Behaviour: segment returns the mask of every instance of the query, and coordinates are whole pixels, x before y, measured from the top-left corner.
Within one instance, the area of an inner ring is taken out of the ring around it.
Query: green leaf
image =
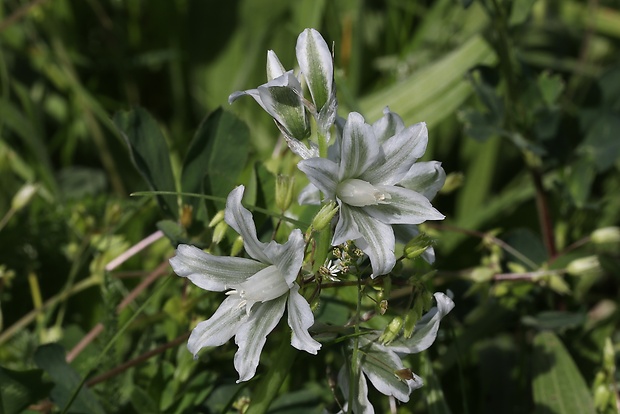
[[[564,331],[564,330],[578,327],[585,323],[586,319],[586,315],[582,313],[575,313],[559,311],[545,311],[533,316],[525,316],[520,320],[524,325],[543,330],[552,330],[558,332]]]
[[[243,169],[249,153],[249,130],[245,123],[231,113],[220,108],[208,116],[200,125],[191,143],[183,163],[181,186],[183,192],[204,194],[206,189],[212,195],[226,198],[229,192],[238,184],[237,180]],[[201,204],[201,199],[189,197],[183,197],[183,204],[192,205],[196,214]],[[223,203],[217,203],[218,208],[224,208]]]
[[[545,104],[548,106],[554,105],[560,96],[564,89],[564,83],[560,75],[552,75],[548,72],[543,72],[537,79],[538,86]]]
[[[82,380],[79,374],[66,362],[64,349],[59,344],[48,344],[39,347],[35,352],[34,359],[38,367],[46,371],[54,381],[55,385],[50,394],[51,398],[58,406],[63,407],[66,405],[72,396],[75,389],[81,384]],[[97,400],[94,393],[89,388],[82,388],[79,392],[68,412],[79,413],[99,413],[104,414],[104,410]]]
[[[17,414],[23,412],[29,405],[37,402],[45,397],[51,388],[50,384],[43,382],[42,377],[43,371],[38,369],[25,371],[15,371],[0,367],[0,411],[4,414]]]
[[[420,358],[421,362],[420,374],[425,383],[422,389],[426,400],[427,410],[428,414],[450,414],[452,413],[446,401],[440,381],[433,369],[431,360],[426,353],[422,353]]]
[[[614,113],[603,110],[583,111],[582,122],[588,122],[587,134],[585,139],[578,148],[577,152],[593,162],[598,172],[603,172],[612,167],[616,161],[620,156],[620,139],[618,139],[618,133],[620,130],[620,116]]]
[[[114,123],[127,143],[134,165],[146,181],[152,190],[171,191],[176,191],[176,187],[170,159],[169,151],[166,140],[157,123],[144,108],[135,108],[129,111],[116,113],[114,117]],[[178,204],[176,196],[166,196],[158,195],[157,199],[160,207],[166,215],[178,218]]]
[[[518,25],[524,23],[529,15],[533,5],[536,0],[515,0],[512,5],[511,12],[507,23],[511,26]]]
[[[533,399],[535,406],[535,412],[539,413],[568,414],[595,414],[594,404],[588,388],[574,361],[558,337],[553,332],[541,332],[534,337],[533,366],[533,373],[534,377],[532,385]]]

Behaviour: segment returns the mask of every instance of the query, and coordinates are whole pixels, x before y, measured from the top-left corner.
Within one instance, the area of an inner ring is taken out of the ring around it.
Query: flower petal
[[[305,244],[303,236],[299,229],[295,229],[291,233],[287,242],[283,246],[274,242],[270,243],[265,250],[265,253],[278,269],[289,288],[292,286],[302,266],[305,249]]]
[[[425,350],[432,345],[437,335],[441,319],[455,307],[454,302],[448,296],[439,292],[434,294],[437,306],[432,308],[428,313],[424,315],[416,325],[412,336],[408,339],[402,337],[397,339],[390,344],[389,348],[398,353],[409,354],[417,353]]]
[[[311,183],[304,187],[298,196],[298,203],[302,205],[306,204],[311,205],[320,205],[320,190],[314,185]]]
[[[197,286],[208,291],[223,291],[227,289],[232,285],[241,283],[254,274],[267,267],[267,265],[250,259],[235,257],[223,257],[211,255],[196,247],[190,245],[180,244],[177,248],[175,256],[169,261],[175,273],[182,277],[186,277]]]
[[[251,379],[255,374],[260,358],[260,354],[266,341],[266,337],[275,327],[283,315],[287,297],[284,295],[274,300],[256,305],[253,307],[249,317],[244,322],[236,333],[235,342],[239,348],[234,357],[234,365],[240,377],[237,383]]]
[[[266,63],[267,80],[270,81],[286,73],[286,71],[284,67],[273,50],[268,50],[267,55],[267,65]]]
[[[418,123],[403,130],[385,141],[381,146],[384,158],[382,157],[375,162],[368,170],[364,172],[360,178],[374,184],[393,185],[402,180],[416,160],[422,156],[425,152],[428,140],[428,132],[425,123]]]
[[[351,112],[348,117],[345,125],[341,142],[341,161],[339,165],[338,178],[340,182],[349,178],[357,178],[378,158],[380,149],[379,145],[375,137],[371,126],[365,123],[364,118],[359,113]]]
[[[431,201],[437,193],[444,185],[446,178],[445,172],[438,161],[431,161],[429,162],[418,162],[413,165],[402,180],[398,184],[404,187],[417,192],[421,194]]]
[[[349,207],[351,216],[356,225],[357,229],[362,236],[362,240],[356,240],[356,245],[366,253],[370,259],[373,271],[373,278],[390,272],[396,263],[396,259],[394,254],[395,242],[395,238],[394,233],[390,225],[383,223],[367,214],[365,210],[369,207],[360,208]]]
[[[246,251],[253,258],[263,263],[272,264],[264,252],[266,244],[258,240],[255,226],[252,215],[249,210],[243,207],[241,203],[245,187],[241,185],[232,190],[228,196],[225,211],[225,221],[242,237]]]
[[[356,240],[362,237],[361,233],[357,230],[357,226],[351,214],[351,209],[355,208],[339,202],[340,207],[339,212],[339,218],[334,233],[332,241],[332,245],[338,245],[344,243],[349,240]]]
[[[304,297],[298,293],[299,289],[298,285],[294,284],[290,291],[287,310],[288,314],[288,323],[292,330],[292,334],[291,345],[296,348],[316,355],[321,346],[321,344],[310,336],[308,329],[314,324],[314,317],[310,306]]]
[[[397,114],[389,110],[389,107],[385,107],[383,111],[384,115],[372,125],[376,138],[380,144],[382,143],[391,137],[402,131],[405,127],[404,123],[401,117]]]
[[[290,288],[280,271],[275,265],[271,265],[252,276],[245,281],[238,285],[231,286],[234,290],[227,294],[236,294],[240,297],[248,302],[247,309],[251,309],[252,305],[257,302],[265,302],[270,301],[286,294]]]
[[[380,191],[390,195],[389,201],[387,201],[383,204],[364,206],[364,210],[370,215],[381,222],[391,224],[419,224],[427,220],[441,220],[446,217],[435,209],[427,198],[416,192],[405,188],[393,186],[376,186]]]
[[[238,330],[247,318],[245,307],[241,306],[242,300],[237,297],[228,297],[222,303],[211,317],[207,320],[199,323],[193,330],[188,340],[187,348],[197,359],[197,354],[202,348],[212,346],[220,346],[227,342]]]
[[[305,78],[314,103],[318,112],[329,102],[333,92],[333,63],[332,56],[325,41],[318,31],[314,29],[305,29],[298,37],[296,45],[296,55],[301,71]]]
[[[312,184],[319,188],[319,190],[323,192],[328,199],[334,199],[335,195],[336,187],[338,183],[338,168],[337,164],[330,160],[323,158],[310,158],[312,159],[301,160],[297,165],[300,170],[304,172]]]
[[[361,358],[361,366],[364,373],[378,391],[387,396],[393,396],[397,399],[403,402],[408,402],[411,391],[424,385],[418,376],[412,375],[413,379],[402,379],[395,373],[405,367],[398,355],[387,347],[362,339],[360,345],[364,352]]]
[[[368,388],[365,376],[360,372],[357,379],[359,379],[357,392],[355,396],[355,399],[352,403],[352,412],[356,414],[375,414],[374,408],[368,398]],[[340,370],[338,376],[338,384],[342,392],[345,399],[348,399],[349,395],[349,368],[350,364],[345,364]],[[344,405],[344,412],[348,412],[347,410],[349,402]]]

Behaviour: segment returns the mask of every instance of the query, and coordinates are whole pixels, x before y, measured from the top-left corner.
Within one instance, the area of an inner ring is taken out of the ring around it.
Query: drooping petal
[[[383,193],[389,194],[390,198],[384,203],[376,205],[370,205],[363,208],[367,213],[376,219],[384,223],[391,224],[419,224],[427,220],[441,220],[446,217],[435,209],[427,198],[416,192],[405,188],[394,186],[376,186]]]
[[[403,338],[399,338],[392,342],[388,347],[395,352],[405,354],[411,354],[423,351],[430,347],[435,340],[440,324],[441,319],[454,308],[454,302],[448,296],[439,292],[434,294],[437,306],[432,308],[428,313],[424,315],[416,325],[413,334],[409,339]]]
[[[288,323],[292,330],[291,345],[296,348],[316,355],[321,346],[319,342],[313,339],[307,331],[314,324],[314,317],[310,306],[303,296],[297,292],[300,290],[298,285],[294,284],[290,291],[287,310],[288,314]]]
[[[320,191],[314,184],[310,183],[300,191],[298,198],[298,203],[302,205],[320,205]]]
[[[278,269],[288,287],[292,286],[302,266],[304,256],[305,246],[303,235],[299,229],[295,229],[291,233],[287,242],[283,246],[274,242],[270,243],[265,250],[265,253]]]
[[[305,78],[314,103],[318,112],[327,104],[331,97],[333,89],[333,63],[331,54],[325,41],[318,31],[314,29],[306,29],[298,36],[296,47],[296,55],[302,73]]]
[[[274,300],[267,302],[255,305],[252,310],[249,317],[244,322],[236,333],[235,342],[239,348],[234,357],[234,365],[240,377],[237,383],[249,380],[254,376],[260,359],[260,354],[266,341],[266,337],[275,327],[283,315],[287,296],[285,295]]]
[[[361,233],[357,230],[357,226],[351,214],[351,209],[354,208],[342,203],[340,203],[339,219],[336,225],[332,241],[332,245],[338,245],[344,243],[349,240],[356,240],[362,237]]]
[[[335,199],[335,193],[338,182],[338,165],[332,161],[324,158],[312,158],[310,159],[302,160],[297,164],[299,169],[306,174],[311,183],[324,193],[327,198],[331,199]]]
[[[376,138],[380,144],[382,143],[391,137],[402,131],[405,127],[404,123],[401,117],[397,114],[389,110],[389,107],[385,107],[383,111],[384,115],[372,125]]]
[[[239,330],[247,316],[245,309],[241,304],[242,300],[237,297],[227,297],[220,305],[214,314],[207,320],[199,323],[193,330],[189,338],[187,346],[189,351],[196,357],[198,352],[205,347],[223,345]]]
[[[225,221],[242,237],[246,251],[253,258],[264,263],[271,264],[264,252],[267,243],[260,242],[257,237],[256,229],[254,224],[252,215],[249,210],[243,207],[241,203],[245,187],[241,185],[232,190],[228,196],[225,211]]]
[[[360,345],[363,349],[361,360],[361,366],[364,373],[368,378],[376,389],[385,395],[392,396],[403,402],[409,401],[409,395],[413,389],[419,388],[423,385],[422,381],[411,372],[411,379],[400,378],[396,373],[405,367],[397,354],[386,347],[376,343],[361,339]]]
[[[352,402],[352,412],[356,414],[375,414],[374,408],[368,398],[368,388],[365,376],[359,371],[358,378],[358,387],[354,401],[345,403],[344,407],[344,412],[348,412],[348,404]],[[342,392],[345,399],[349,398],[350,391],[349,372],[349,364],[345,364],[340,370],[338,376],[338,384]]]
[[[400,243],[405,244],[420,234],[420,232],[416,225],[402,224],[398,224],[396,225],[392,225],[395,235],[396,241]],[[435,259],[435,252],[432,246],[430,246],[423,252],[421,256],[426,262],[430,264],[434,263]]]
[[[441,163],[437,161],[430,161],[428,162],[418,162],[413,165],[402,180],[398,184],[404,187],[420,193],[428,199],[432,200],[445,183],[446,177],[445,170],[441,167]]]
[[[381,146],[382,150],[383,156],[359,177],[374,184],[393,185],[402,180],[416,160],[422,156],[425,152],[428,140],[428,132],[425,123],[418,123],[403,130],[385,141]]]
[[[180,244],[177,248],[176,255],[169,261],[175,273],[182,277],[186,277],[197,286],[208,291],[223,291],[227,289],[232,285],[241,283],[254,274],[267,267],[267,265],[250,259],[235,257],[224,257],[211,255],[196,247],[190,245]]]
[[[240,284],[231,286],[237,292],[231,292],[238,294],[240,297],[248,302],[248,309],[250,309],[252,304],[256,302],[264,302],[269,301],[284,295],[288,292],[290,288],[280,271],[275,265],[271,265],[252,276]]]
[[[273,50],[268,50],[267,55],[266,71],[267,73],[267,81],[270,81],[286,73],[286,71],[284,67]]]
[[[231,104],[235,101],[242,96],[246,95],[250,96],[255,99],[255,100],[263,109],[264,110],[268,112],[267,108],[266,108],[261,99],[258,89],[249,89],[251,90],[237,91],[230,94],[228,99],[228,103]]]
[[[371,126],[365,123],[364,118],[359,113],[351,112],[348,117],[344,129],[341,144],[341,161],[339,165],[338,176],[339,182],[349,178],[357,178],[376,160],[379,155],[380,147],[375,137]]]
[[[395,239],[393,231],[390,225],[383,223],[369,215],[364,211],[370,207],[361,208],[349,207],[351,216],[355,224],[357,229],[362,236],[362,240],[356,240],[356,245],[361,249],[369,256],[371,263],[373,272],[372,276],[373,278],[390,272],[396,263],[396,259],[394,254],[395,244]]]

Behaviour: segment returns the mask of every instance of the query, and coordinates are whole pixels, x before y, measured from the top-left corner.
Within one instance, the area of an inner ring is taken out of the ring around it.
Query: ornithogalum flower
[[[308,302],[300,295],[298,286],[295,280],[301,268],[304,256],[304,240],[300,230],[294,230],[286,243],[282,245],[275,242],[265,243],[258,240],[251,213],[240,204],[245,187],[239,186],[229,194],[225,211],[225,222],[241,235],[247,254],[252,258],[214,256],[190,245],[179,245],[175,256],[169,262],[177,275],[187,278],[197,286],[208,291],[225,292],[228,296],[209,319],[198,324],[193,330],[188,342],[188,348],[196,357],[201,348],[222,345],[234,336],[238,349],[234,358],[234,365],[240,376],[238,382],[249,380],[254,376],[267,335],[273,330],[283,315],[286,306],[288,315],[288,323],[292,330],[291,345],[315,355],[322,346],[309,335],[308,329],[315,321]]]
[[[394,128],[378,123],[372,126],[366,123],[360,114],[352,112],[346,121],[341,138],[336,140],[337,149],[333,151],[329,158],[311,158],[300,161],[298,166],[307,176],[311,183],[321,191],[327,199],[336,200],[341,208],[332,243],[336,245],[352,240],[370,257],[374,277],[389,273],[395,264],[395,236],[392,225],[416,225],[428,220],[439,220],[445,218],[430,203],[424,195],[401,185],[417,160],[424,154],[428,139],[428,132],[424,123],[419,123],[396,132]]]
[[[392,396],[402,402],[407,402],[412,391],[424,385],[422,379],[405,367],[401,357],[423,351],[430,347],[436,338],[441,319],[454,308],[454,302],[446,295],[442,293],[435,293],[435,298],[437,305],[421,318],[410,338],[401,337],[386,345],[381,343],[379,339],[381,332],[375,331],[358,338],[360,348],[358,365],[361,369],[357,392],[352,403],[352,412],[358,414],[374,414],[374,409],[368,398],[368,389],[366,378],[368,378],[375,388],[383,394],[388,396]],[[346,399],[349,395],[349,374],[344,367],[340,370],[338,383]]]

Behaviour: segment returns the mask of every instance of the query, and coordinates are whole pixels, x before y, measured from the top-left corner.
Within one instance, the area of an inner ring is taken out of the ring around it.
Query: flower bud
[[[225,236],[227,230],[229,226],[228,225],[225,221],[221,221],[215,226],[212,238],[213,243],[218,244],[222,241]]]
[[[36,193],[38,189],[38,184],[25,184],[15,195],[12,200],[11,205],[11,209],[15,211],[21,210],[23,208],[27,205]]]
[[[404,256],[409,259],[413,259],[419,256],[425,252],[433,243],[433,239],[425,233],[420,233],[415,237],[408,242],[405,247],[403,251]]]
[[[591,233],[591,238],[592,242],[596,244],[620,243],[620,227],[611,226],[613,227],[607,227],[598,229]]]
[[[294,177],[282,175],[277,175],[276,179],[275,196],[276,206],[283,212],[287,210],[290,206],[292,202],[293,198],[294,182]]]
[[[389,324],[379,338],[379,341],[385,345],[387,345],[396,339],[401,330],[403,326],[404,321],[402,317],[396,316]]]
[[[232,247],[231,248],[231,256],[236,256],[240,253],[243,248],[243,239],[239,236],[238,236],[233,243]]]
[[[462,186],[464,179],[463,173],[459,172],[454,172],[447,175],[444,185],[440,191],[440,193],[444,194],[448,194],[452,192]]]
[[[602,274],[603,270],[600,263],[598,256],[594,255],[576,259],[570,262],[566,268],[566,272],[574,276],[597,276]]]
[[[224,220],[225,215],[225,211],[223,210],[221,210],[216,213],[216,214],[211,220],[208,225],[208,227],[212,228]]]
[[[333,201],[323,206],[314,218],[312,222],[312,228],[317,231],[321,231],[327,227],[331,222],[332,219],[335,215],[338,210],[338,205]]]

